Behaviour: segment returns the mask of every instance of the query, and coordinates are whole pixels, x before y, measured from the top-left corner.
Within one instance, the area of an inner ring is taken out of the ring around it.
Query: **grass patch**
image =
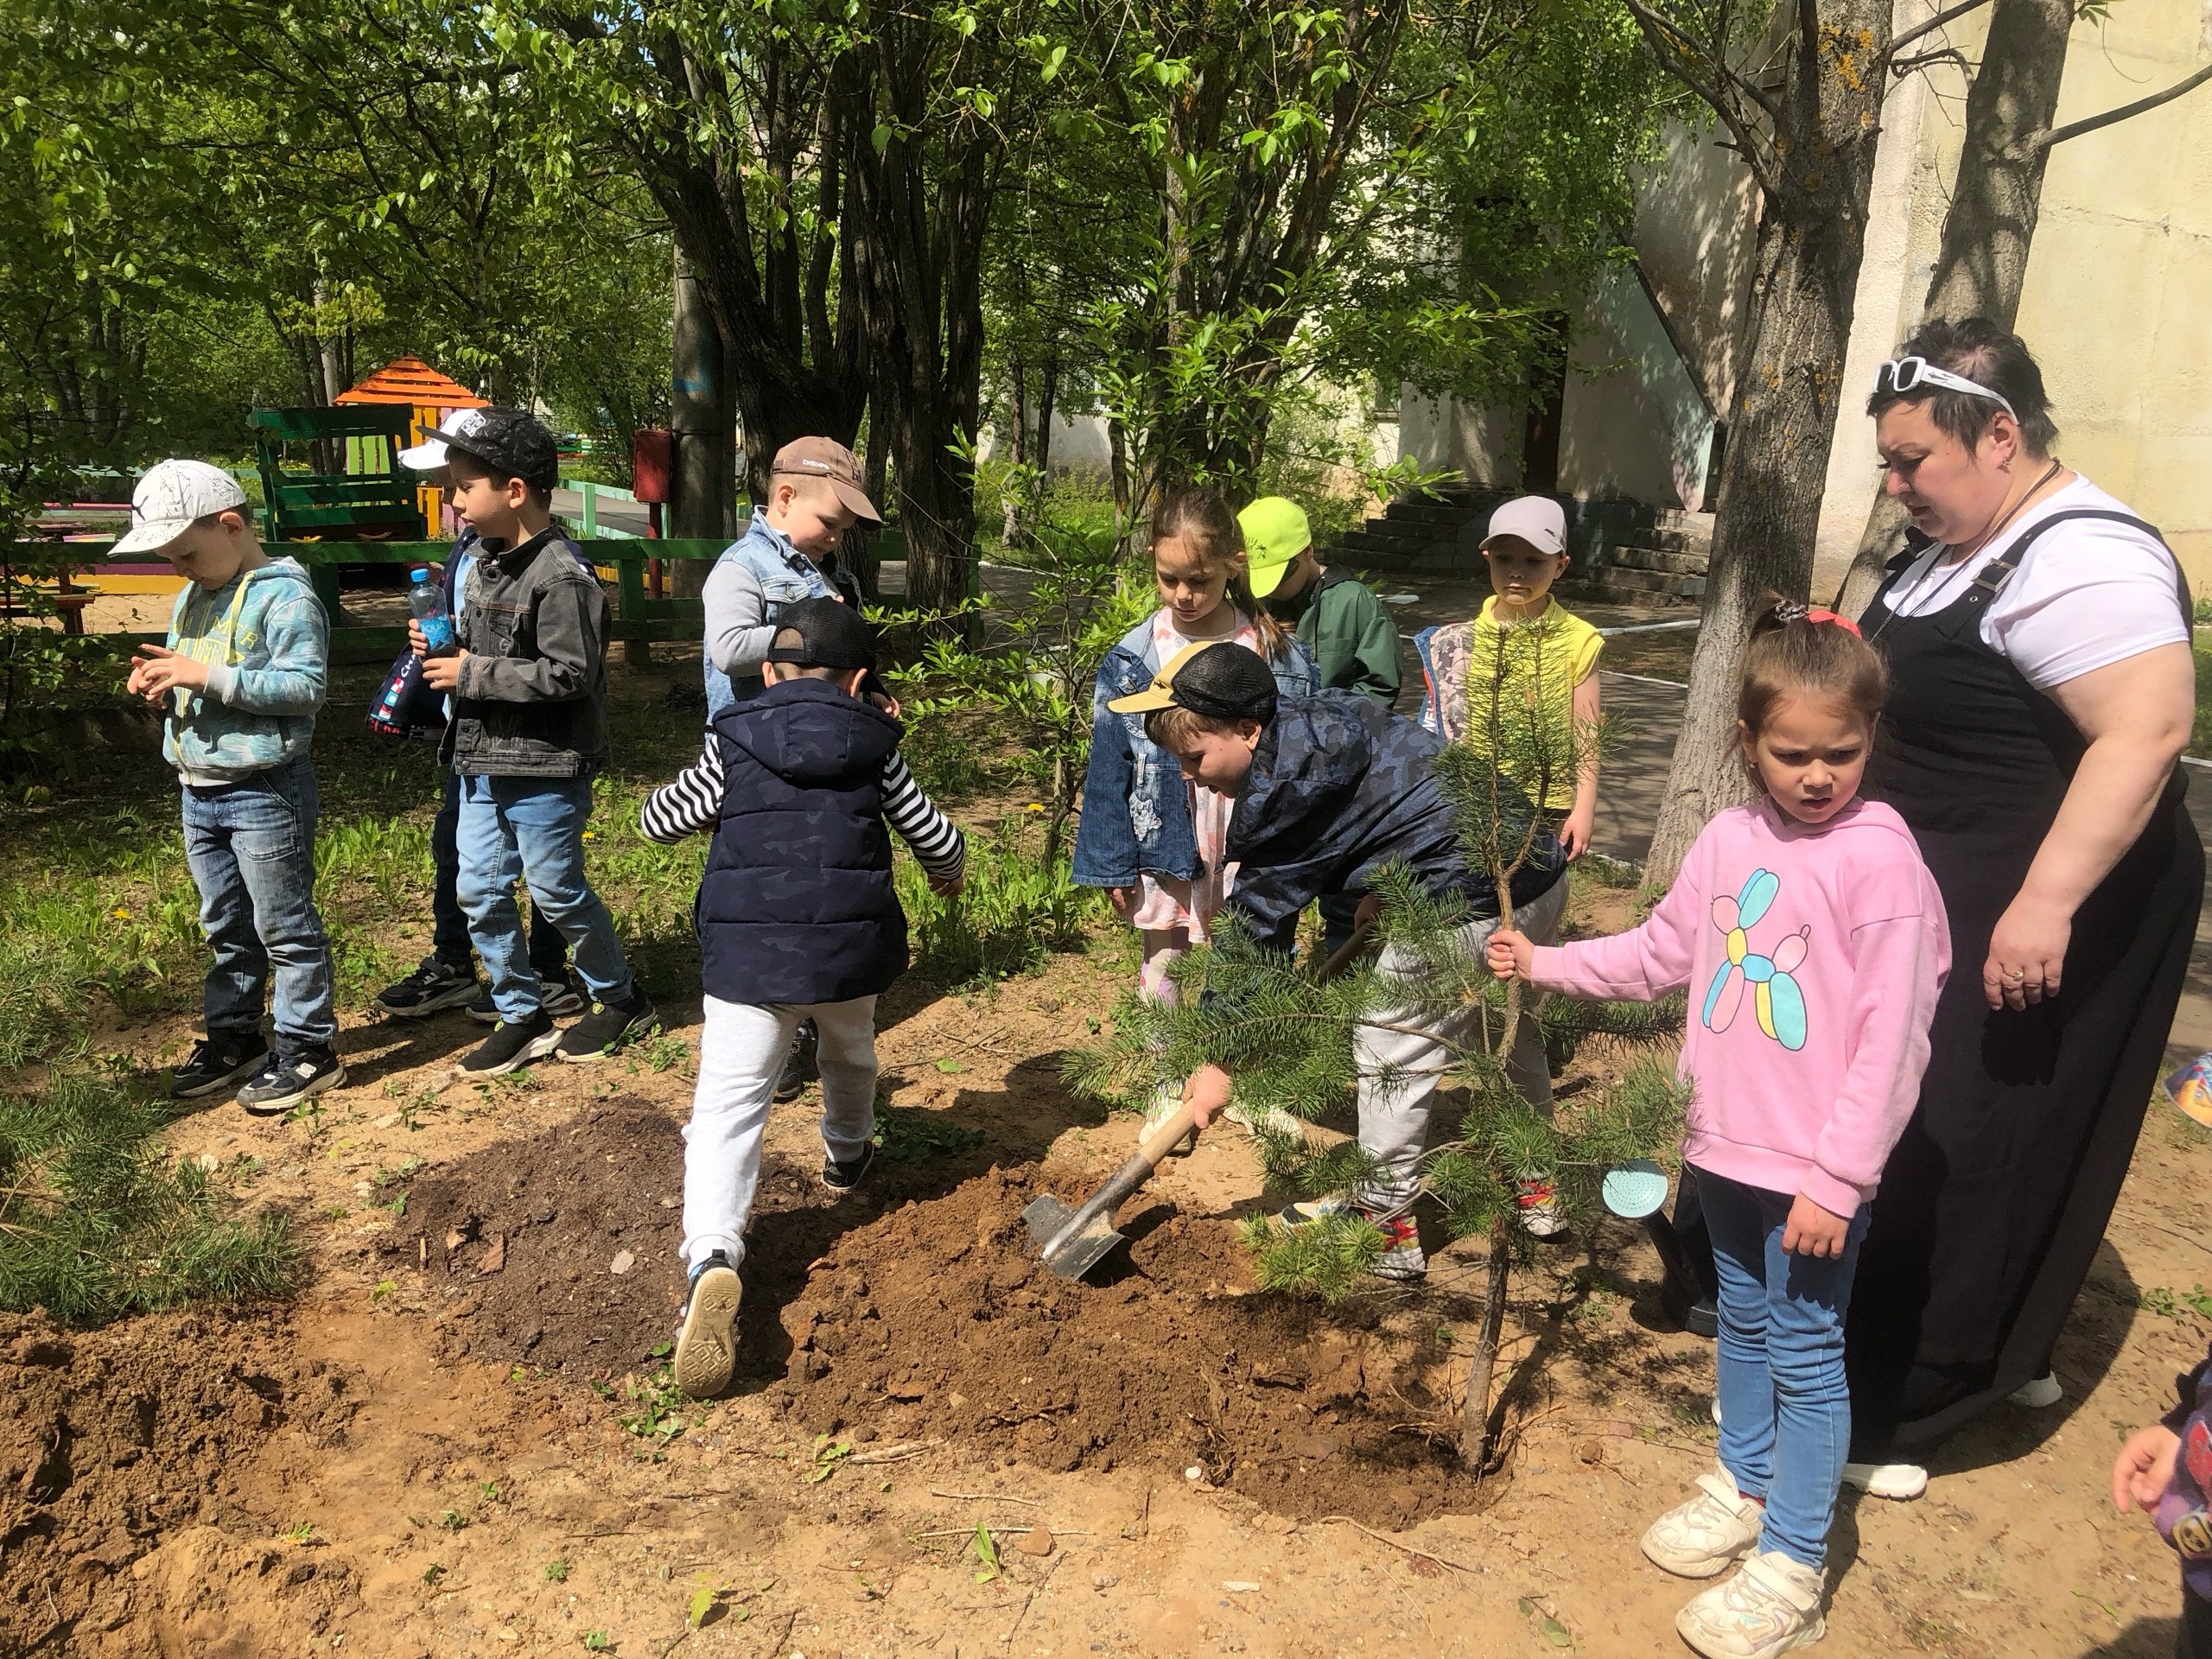
[[[107,1077],[81,1073],[59,1077],[38,1095],[0,1097],[0,1306],[18,1313],[39,1306],[60,1322],[89,1325],[200,1298],[271,1295],[292,1287],[302,1260],[283,1215],[270,1211],[245,1218],[200,1166],[175,1163],[156,1137],[168,1118],[163,1106]]]
[[[1105,912],[1103,894],[1074,883],[1066,863],[1046,868],[1019,827],[1007,827],[988,837],[970,832],[966,884],[962,894],[947,900],[931,892],[920,867],[902,854],[897,869],[898,893],[908,918],[914,969],[943,982],[962,986],[1037,970],[1052,951],[1079,949],[1090,922]]]
[[[982,1133],[950,1122],[936,1111],[901,1107],[880,1102],[876,1112],[877,1124],[876,1144],[887,1160],[915,1164],[938,1156],[957,1154],[982,1141]]]

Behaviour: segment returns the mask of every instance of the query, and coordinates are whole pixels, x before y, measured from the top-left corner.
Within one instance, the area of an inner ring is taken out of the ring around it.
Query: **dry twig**
[[[1477,1570],[1463,1564],[1399,1541],[1367,1527],[1346,1516],[1332,1515],[1319,1517],[1322,1522],[1339,1522],[1351,1526],[1366,1535],[1414,1556],[1433,1560],[1443,1567],[1462,1573],[1471,1573]]]

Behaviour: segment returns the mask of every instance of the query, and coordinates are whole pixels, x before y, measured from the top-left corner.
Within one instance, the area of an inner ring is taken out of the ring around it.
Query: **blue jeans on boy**
[[[469,918],[471,938],[489,978],[492,998],[502,1020],[515,1025],[531,1020],[540,1007],[539,976],[528,962],[521,918],[512,894],[517,881],[526,877],[535,907],[574,949],[575,969],[594,1002],[625,1004],[632,994],[632,978],[610,912],[587,883],[582,835],[592,807],[592,789],[589,779],[463,776],[457,833],[460,903]]]
[[[213,957],[205,982],[204,1010],[207,1031],[258,1034],[273,969],[275,1048],[282,1058],[332,1052],[337,1031],[331,950],[314,899],[314,843],[320,801],[310,761],[302,756],[229,785],[213,787],[181,785],[181,817],[188,862],[201,898],[200,921]]]
[[[445,772],[442,805],[432,827],[434,955],[439,961],[466,974],[474,971],[473,949],[468,920],[458,897],[459,861],[458,835],[461,791],[460,777],[449,769]],[[529,931],[529,961],[541,980],[559,983],[566,978],[567,945],[560,931],[532,899]]]
[[[1869,1206],[1862,1205],[1852,1222],[1842,1255],[1827,1259],[1785,1253],[1781,1242],[1795,1196],[1751,1186],[1699,1168],[1696,1178],[1718,1268],[1719,1457],[1744,1496],[1766,1500],[1760,1550],[1777,1551],[1817,1571],[1824,1567],[1827,1539],[1850,1441],[1850,1403],[1844,1367],[1844,1323]]]

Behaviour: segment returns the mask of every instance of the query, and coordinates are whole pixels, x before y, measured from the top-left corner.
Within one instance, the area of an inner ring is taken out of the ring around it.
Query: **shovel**
[[[1071,1209],[1055,1195],[1041,1195],[1023,1211],[1023,1217],[1046,1264],[1058,1276],[1077,1281],[1124,1239],[1111,1225],[1117,1206],[1148,1180],[1159,1165],[1194,1127],[1193,1110],[1187,1100],[1142,1141],[1135,1153],[1080,1208]],[[1325,981],[1344,971],[1365,949],[1372,931],[1372,922],[1361,926],[1318,972],[1317,980]]]

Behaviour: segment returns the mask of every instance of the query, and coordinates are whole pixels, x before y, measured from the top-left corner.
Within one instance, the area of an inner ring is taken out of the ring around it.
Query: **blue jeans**
[[[232,1031],[258,1035],[273,969],[276,1048],[281,1057],[332,1052],[337,1031],[331,950],[314,899],[314,841],[320,803],[310,761],[303,756],[226,786],[181,788],[181,815],[187,859],[201,898],[200,922],[213,957],[205,982],[204,1009],[207,1032]]]
[[[461,790],[459,775],[448,769],[444,774],[442,801],[432,829],[433,874],[433,955],[440,961],[463,972],[473,972],[473,950],[467,918],[458,897],[459,858],[458,831]],[[541,980],[559,982],[566,977],[567,943],[533,899],[529,931],[529,960]]]
[[[458,898],[469,919],[471,938],[489,978],[492,997],[502,1020],[512,1025],[531,1020],[540,1008],[539,977],[529,963],[521,918],[513,896],[517,880],[526,878],[535,907],[574,949],[576,972],[594,1001],[622,1004],[630,999],[633,982],[611,914],[587,882],[582,836],[593,802],[589,779],[464,776],[458,826]]]
[[[1850,1441],[1850,1402],[1844,1367],[1844,1323],[1869,1206],[1859,1207],[1840,1258],[1820,1258],[1784,1253],[1781,1241],[1795,1196],[1748,1185],[1699,1168],[1696,1179],[1718,1268],[1719,1458],[1745,1496],[1766,1500],[1760,1549],[1779,1552],[1817,1571],[1824,1567],[1827,1538]]]

